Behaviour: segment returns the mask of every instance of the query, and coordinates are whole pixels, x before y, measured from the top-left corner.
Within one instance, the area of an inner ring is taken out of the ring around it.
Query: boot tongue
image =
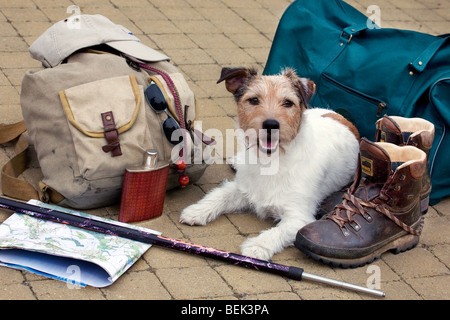
[[[408,138],[411,133],[409,133],[409,135],[405,137],[396,121],[390,117],[386,116],[384,116],[381,121],[381,126],[380,142],[387,142],[392,143],[398,145],[403,145]]]
[[[381,189],[387,181],[391,171],[391,165],[390,158],[386,151],[378,145],[363,138],[360,143],[361,179],[359,186],[355,192],[355,196],[367,201],[378,195]]]
[[[391,170],[391,163],[390,158],[386,151],[382,148],[376,144],[369,141],[365,139],[362,139],[360,144],[361,164],[362,177],[364,177],[368,182],[373,183],[380,183],[384,184],[390,174]]]

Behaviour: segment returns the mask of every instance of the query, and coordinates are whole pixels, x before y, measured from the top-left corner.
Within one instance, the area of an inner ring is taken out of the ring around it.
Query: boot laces
[[[378,204],[372,201],[365,201],[355,196],[349,191],[343,195],[343,202],[337,205],[332,213],[325,218],[335,221],[334,222],[342,229],[347,231],[343,234],[349,234],[344,225],[347,223],[353,226],[358,231],[360,227],[356,222],[354,218],[355,214],[359,214],[365,218],[368,222],[372,222],[372,218],[368,213],[366,208],[371,208],[386,216],[398,226],[407,232],[414,235],[420,235],[423,227],[423,217],[417,230],[414,229],[401,221],[396,217],[385,207],[381,204]]]

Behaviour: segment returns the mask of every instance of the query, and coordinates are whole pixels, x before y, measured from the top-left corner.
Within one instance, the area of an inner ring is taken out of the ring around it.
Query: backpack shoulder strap
[[[11,141],[17,138],[18,137],[27,130],[24,122],[23,120],[21,121],[16,123],[4,125],[0,125],[0,144],[3,144]]]
[[[17,177],[24,172],[28,166],[27,151],[29,146],[27,141],[23,134],[27,130],[24,121],[21,121],[13,124],[0,125],[0,144],[11,142],[17,138],[18,138],[15,146],[15,156],[5,163],[1,170],[1,183],[2,191],[5,195],[23,200],[36,199],[40,199],[37,190],[29,183]]]
[[[27,129],[24,120],[13,124],[0,125],[0,144],[11,142],[17,138],[14,149],[16,154],[1,167],[1,190],[4,195],[25,201],[32,199],[36,199],[45,202],[50,202],[58,203],[65,199],[62,195],[45,184],[40,180],[38,184],[38,188],[36,188],[30,183],[19,178],[19,177],[26,169],[30,167],[29,146],[27,139],[23,134]]]

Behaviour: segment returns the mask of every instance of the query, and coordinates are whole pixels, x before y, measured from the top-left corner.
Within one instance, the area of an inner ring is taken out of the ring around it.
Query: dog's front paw
[[[261,245],[258,240],[255,240],[258,238],[250,238],[243,243],[241,247],[241,251],[243,255],[262,260],[268,260],[272,258],[273,254],[271,250]]]
[[[181,212],[179,221],[182,223],[190,225],[206,225],[209,221],[208,216],[209,218],[209,215],[206,209],[201,205],[197,204],[192,204],[194,205],[189,206],[186,208]]]

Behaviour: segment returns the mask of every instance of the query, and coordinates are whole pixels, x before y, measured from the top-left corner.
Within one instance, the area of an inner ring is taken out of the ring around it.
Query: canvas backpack
[[[183,76],[175,66],[167,61],[162,61],[144,64],[136,60],[96,50],[82,50],[71,55],[67,60],[56,67],[27,71],[22,82],[21,103],[24,122],[4,127],[0,131],[0,142],[5,142],[20,136],[16,146],[16,156],[2,168],[2,190],[5,195],[25,200],[33,198],[79,209],[86,209],[110,205],[120,201],[124,171],[128,167],[140,164],[147,149],[156,149],[160,160],[170,161],[170,168],[167,190],[177,187],[180,174],[175,164],[178,158],[184,158],[187,163],[186,173],[192,183],[200,178],[207,166],[206,161],[193,162],[194,148],[203,148],[194,142],[195,136],[193,128],[197,115],[195,97]],[[180,153],[180,145],[174,147],[164,136],[162,124],[168,116],[163,112],[157,113],[150,108],[144,96],[144,91],[152,81],[159,86],[168,102],[171,115],[177,120],[183,129],[184,139]],[[29,144],[33,146],[42,172],[42,180],[34,184],[18,177],[27,167]],[[19,135],[26,129],[28,140]],[[118,147],[121,155],[115,155]]]

